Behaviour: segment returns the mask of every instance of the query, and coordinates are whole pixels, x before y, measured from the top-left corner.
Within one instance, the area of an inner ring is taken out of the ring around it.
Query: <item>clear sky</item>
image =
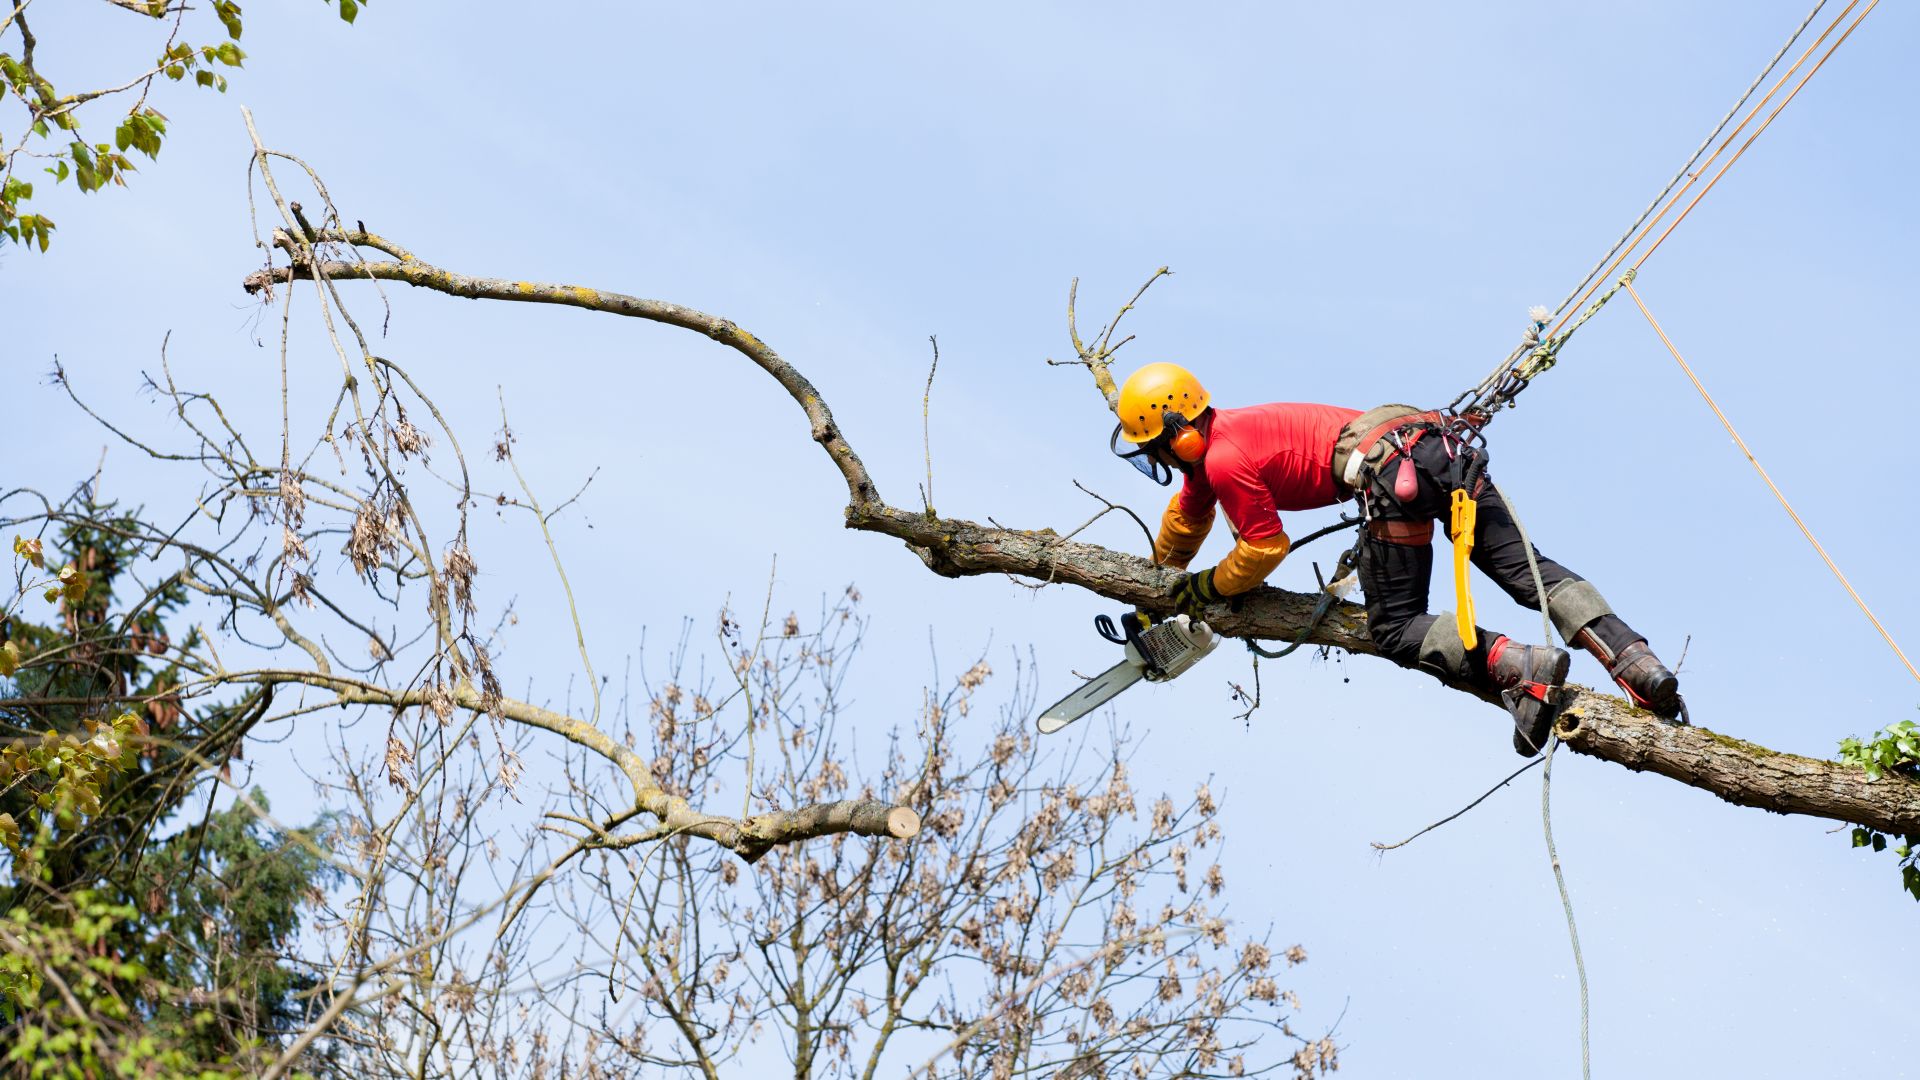
[[[92,400],[154,433],[175,430],[136,389],[167,331],[174,368],[273,409],[274,353],[239,279],[261,262],[248,228],[240,103],[252,106],[266,140],[315,164],[344,212],[441,265],[476,274],[580,283],[681,302],[738,320],[814,379],[891,502],[916,502],[929,333],[942,342],[930,420],[937,508],[955,516],[1066,530],[1097,508],[1072,479],[1153,516],[1165,494],[1105,455],[1110,421],[1084,372],[1043,364],[1066,353],[1066,286],[1079,275],[1083,325],[1099,322],[1160,264],[1175,269],[1132,317],[1123,366],[1167,358],[1192,366],[1220,402],[1444,403],[1514,345],[1529,304],[1556,302],[1662,184],[1806,12],[1803,0],[1684,3],[1609,4],[374,4],[348,29],[314,3],[249,5],[249,66],[226,96],[169,94],[173,135],[131,188],[87,197],[44,186],[39,208],[61,224],[52,253],[0,255],[9,426],[3,482],[63,486],[94,468],[103,438],[41,377],[57,356]],[[1243,726],[1225,686],[1249,673],[1233,644],[1176,683],[1123,696],[1119,718],[1145,734],[1137,787],[1224,792],[1234,917],[1305,945],[1303,1032],[1342,1020],[1343,1077],[1575,1076],[1578,992],[1541,831],[1537,773],[1411,848],[1377,859],[1366,842],[1396,839],[1460,806],[1514,765],[1502,714],[1377,659],[1264,665],[1266,706]],[[844,490],[788,398],[733,353],[682,331],[574,311],[472,303],[394,288],[386,351],[436,388],[471,447],[497,428],[495,386],[510,401],[528,479],[549,495],[599,477],[559,529],[600,670],[690,615],[702,633],[726,595],[760,597],[774,556],[782,609],[858,582],[877,631],[859,672],[859,722],[877,733],[912,716],[934,647],[946,665],[1031,642],[1052,695],[1113,658],[1088,621],[1112,605],[1071,589],[936,578],[896,542],[840,528]],[[1920,648],[1906,426],[1917,349],[1904,323],[1917,288],[1915,9],[1883,4],[1645,269],[1641,292],[1894,635]],[[1728,806],[1697,790],[1570,754],[1556,757],[1554,821],[1591,975],[1596,1076],[1908,1076],[1919,975],[1916,916],[1888,856],[1857,852],[1827,823]],[[1546,551],[1587,575],[1671,663],[1690,637],[1682,684],[1699,723],[1783,750],[1828,756],[1840,739],[1913,715],[1920,693],[1826,573],[1624,298],[1492,430],[1493,471]],[[519,598],[506,682],[559,690],[579,664],[535,536],[486,520],[475,543],[486,604]],[[73,86],[147,58],[145,26],[102,3],[35,6],[46,70]],[[106,461],[107,493],[162,503],[179,483],[114,449]],[[1529,637],[1539,625],[1480,582],[1481,621]],[[1330,542],[1284,564],[1275,583],[1307,588]],[[1093,538],[1139,551],[1138,530],[1109,517]],[[255,777],[297,786],[297,773],[267,747]],[[1330,511],[1289,518],[1296,535],[1333,519]]]

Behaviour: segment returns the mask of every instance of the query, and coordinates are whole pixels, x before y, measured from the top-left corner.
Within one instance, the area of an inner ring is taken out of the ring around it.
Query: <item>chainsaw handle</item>
[[[1111,643],[1123,645],[1127,644],[1129,637],[1117,630],[1112,616],[1101,614],[1095,617],[1094,621],[1097,631],[1101,637]]]

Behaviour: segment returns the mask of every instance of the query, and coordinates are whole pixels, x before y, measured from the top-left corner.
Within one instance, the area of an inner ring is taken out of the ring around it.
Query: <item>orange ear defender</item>
[[[1197,462],[1204,456],[1207,448],[1207,441],[1204,435],[1178,412],[1167,410],[1163,417],[1166,426],[1174,430],[1169,442],[1169,447],[1178,459],[1189,464]]]

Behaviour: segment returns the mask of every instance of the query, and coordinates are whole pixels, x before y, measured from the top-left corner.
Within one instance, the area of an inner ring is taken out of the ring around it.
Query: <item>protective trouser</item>
[[[1399,458],[1391,457],[1363,494],[1369,518],[1358,569],[1366,600],[1370,635],[1382,655],[1405,667],[1419,667],[1438,678],[1490,689],[1486,652],[1499,635],[1480,629],[1475,649],[1465,648],[1451,612],[1427,612],[1433,565],[1433,522],[1448,520],[1450,492],[1444,485],[1451,461],[1445,436],[1431,430],[1408,450],[1416,466],[1417,492],[1404,500],[1394,497],[1392,480]],[[1590,648],[1584,637],[1613,655],[1644,639],[1614,614],[1597,592],[1573,571],[1536,552],[1535,557],[1556,627],[1568,641]],[[1489,478],[1480,483],[1472,564],[1523,607],[1540,608],[1523,538],[1509,510]]]

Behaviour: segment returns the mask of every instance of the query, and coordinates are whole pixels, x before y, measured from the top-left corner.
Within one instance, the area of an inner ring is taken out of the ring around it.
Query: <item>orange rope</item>
[[[1641,256],[1633,264],[1637,270],[1643,264],[1714,186],[1726,172],[1767,128],[1773,120],[1817,72],[1877,5],[1880,0],[1872,0],[1841,36],[1774,109],[1732,157],[1727,161],[1693,200]]]
[[[1649,323],[1678,364],[1781,505],[1836,578],[1916,680],[1920,680],[1920,673],[1812,533],[1767,472],[1649,310],[1630,280],[1624,286]]]
[[[1624,248],[1604,273],[1596,276],[1592,284],[1576,303],[1565,309],[1565,314],[1549,333],[1543,335],[1543,339],[1550,339],[1559,334],[1569,321],[1607,280],[1613,277],[1614,273],[1634,251],[1698,181],[1733,141],[1768,103],[1785,83],[1791,79],[1796,72],[1859,3],[1861,0],[1853,0],[1835,18],[1820,35],[1781,77],[1769,89],[1766,94],[1727,136],[1692,176],[1688,180],[1646,224],[1636,237]],[[1684,218],[1699,201],[1697,197],[1680,216]],[[1753,140],[1749,139],[1735,156],[1735,161]],[[1868,9],[1877,4],[1878,0],[1873,0]],[[1716,174],[1713,182],[1717,182],[1720,174]],[[1771,122],[1773,115],[1769,115],[1767,122]],[[1851,26],[1846,33],[1853,32]],[[1665,239],[1666,234],[1662,234],[1661,240]],[[1792,93],[1798,93],[1797,86]],[[1824,56],[1820,63],[1826,62]],[[1773,116],[1779,112],[1777,107]],[[1723,166],[1721,174],[1726,172]],[[1670,225],[1668,232],[1673,231]],[[1800,85],[1804,86],[1804,78]],[[1817,64],[1814,70],[1819,69]],[[1677,218],[1674,224],[1679,223]],[[1865,12],[1860,17],[1864,18]],[[1858,25],[1857,19],[1854,26]]]

